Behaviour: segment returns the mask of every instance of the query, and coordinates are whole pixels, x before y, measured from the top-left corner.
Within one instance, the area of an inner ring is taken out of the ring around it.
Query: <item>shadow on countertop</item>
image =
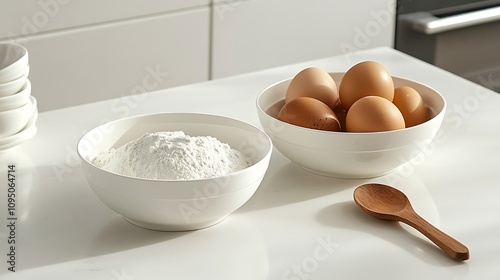
[[[367,181],[366,179],[351,179],[347,180],[319,175],[309,172],[293,162],[288,161],[284,163],[274,162],[272,157],[270,166],[279,167],[277,168],[269,169],[257,191],[250,200],[236,212],[245,212],[261,210],[305,201],[341,192],[361,184]]]
[[[464,272],[469,269],[467,263],[455,261],[448,256],[438,247],[424,236],[414,230],[406,225],[396,221],[381,220],[374,217],[370,216],[357,206],[354,201],[345,201],[328,206],[319,211],[316,216],[317,221],[325,226],[362,232],[367,233],[391,243],[413,255],[417,258],[426,263],[437,266],[462,266]],[[383,251],[381,254],[373,253],[375,255],[383,255]]]

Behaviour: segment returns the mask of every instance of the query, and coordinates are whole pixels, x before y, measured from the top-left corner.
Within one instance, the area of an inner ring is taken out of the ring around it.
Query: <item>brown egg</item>
[[[339,88],[339,97],[345,109],[347,110],[358,100],[366,96],[380,96],[392,102],[394,94],[394,86],[392,78],[386,69],[379,63],[372,61],[365,61],[357,64],[352,67],[346,72],[341,81]]]
[[[278,115],[279,120],[292,124],[303,127],[315,129],[333,131],[340,131],[340,124],[338,118],[330,107],[324,103],[316,99],[309,97],[298,97],[286,103],[281,109]]]
[[[383,97],[375,96],[368,96],[360,99],[353,104],[347,113],[346,122],[346,131],[351,132],[377,132],[401,129],[405,128],[405,124],[403,116],[397,107],[391,102]]]
[[[328,105],[332,110],[339,99],[338,89],[335,82],[331,76],[325,71],[319,68],[311,67],[303,70],[294,76],[288,87],[285,97],[285,102],[289,102],[298,97],[311,97],[319,100]]]
[[[345,133],[346,122],[346,118],[347,112],[343,106],[342,105],[340,101],[339,101],[334,108],[334,110],[333,110],[337,117],[340,123],[341,131],[344,131]]]
[[[410,87],[406,86],[403,86],[395,88],[394,93],[394,97],[393,102],[398,108],[401,112],[405,120],[406,127],[409,127],[417,125],[427,121],[427,110],[424,102],[419,93],[414,89]]]

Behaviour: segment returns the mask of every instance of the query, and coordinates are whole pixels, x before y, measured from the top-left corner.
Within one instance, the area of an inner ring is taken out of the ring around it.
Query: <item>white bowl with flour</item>
[[[82,169],[91,187],[99,199],[110,208],[135,225],[149,229],[171,231],[194,230],[210,226],[218,223],[249,200],[258,188],[268,168],[273,146],[269,137],[261,130],[249,124],[230,118],[213,115],[190,113],[161,113],[136,116],[117,120],[99,126],[86,133],[78,142],[77,151],[82,160]]]

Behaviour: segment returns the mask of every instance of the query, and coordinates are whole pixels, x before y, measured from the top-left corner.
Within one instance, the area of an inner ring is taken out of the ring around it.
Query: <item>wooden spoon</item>
[[[403,222],[411,226],[426,236],[447,254],[454,259],[461,261],[469,259],[469,251],[467,247],[438,229],[417,214],[413,209],[409,200],[404,193],[392,187],[381,184],[365,184],[356,188],[353,195],[356,204],[369,214],[380,219],[399,221]]]

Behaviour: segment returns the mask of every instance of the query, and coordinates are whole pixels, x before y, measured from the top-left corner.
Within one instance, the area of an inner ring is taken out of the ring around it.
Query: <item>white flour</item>
[[[191,137],[180,131],[173,132],[157,132],[147,134],[120,147],[98,155],[92,162],[96,166],[108,171],[128,176],[150,179],[177,180],[199,179],[215,177],[238,171],[250,166],[252,162],[248,157],[215,138],[208,136]]]

